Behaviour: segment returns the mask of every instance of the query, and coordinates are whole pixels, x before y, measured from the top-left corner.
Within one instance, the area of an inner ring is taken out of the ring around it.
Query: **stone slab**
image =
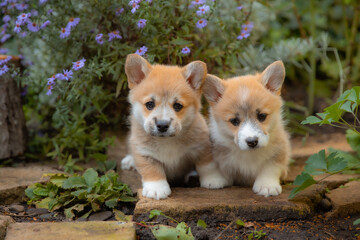
[[[55,169],[47,167],[38,167],[32,166],[34,167],[22,167],[16,168],[8,167],[0,168],[0,204],[9,204],[22,201],[25,196],[24,190],[30,185],[37,182],[46,182],[49,178],[42,178],[43,174],[48,173],[55,173],[60,171]]]
[[[135,240],[135,228],[134,223],[128,223],[113,221],[95,221],[93,222],[65,222],[51,223],[47,222],[41,223],[17,223],[11,224],[8,228],[5,240],[66,240],[80,240],[84,239],[89,240]]]
[[[360,181],[353,181],[344,185],[344,187],[335,189],[326,194],[326,196],[330,201],[333,207],[332,211],[327,213],[327,217],[345,217],[351,215],[360,214]]]
[[[10,216],[0,215],[0,240],[3,240],[5,238],[6,234],[6,232],[8,225],[15,222]]]
[[[150,210],[157,209],[162,211],[166,214],[180,221],[196,221],[203,216],[221,221],[231,221],[237,218],[248,220],[263,220],[263,221],[275,219],[304,219],[311,214],[312,207],[308,203],[293,201],[287,201],[292,187],[284,185],[282,194],[275,197],[267,197],[259,196],[252,192],[251,188],[232,187],[216,190],[212,190],[201,188],[172,188],[172,193],[169,198],[162,200],[156,200],[145,198],[141,195],[141,189],[138,193],[139,199],[134,211],[134,217],[136,221],[147,220]]]

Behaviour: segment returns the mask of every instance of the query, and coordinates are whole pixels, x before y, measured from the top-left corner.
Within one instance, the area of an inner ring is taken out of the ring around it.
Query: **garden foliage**
[[[89,167],[82,176],[75,174],[71,176],[62,173],[56,174],[48,174],[44,175],[50,177],[49,183],[44,184],[40,183],[36,183],[28,187],[25,191],[26,195],[29,199],[28,204],[34,204],[38,208],[45,208],[51,211],[62,209],[66,217],[71,219],[75,217],[75,216],[86,219],[91,213],[99,211],[105,207],[114,208],[118,205],[118,202],[131,202],[136,201],[130,189],[127,185],[120,182],[118,174],[113,171],[109,171],[104,175],[99,177],[97,172],[93,169]]]

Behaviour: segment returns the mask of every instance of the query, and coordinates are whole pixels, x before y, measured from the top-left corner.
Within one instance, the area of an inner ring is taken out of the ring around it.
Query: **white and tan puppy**
[[[227,180],[227,185],[251,185],[255,193],[266,196],[277,195],[281,193],[280,178],[286,176],[290,151],[289,137],[284,128],[284,123],[282,117],[282,100],[280,96],[281,89],[285,76],[285,69],[282,61],[276,61],[270,65],[260,74],[235,77],[224,81],[213,75],[208,75],[204,85],[204,94],[210,105],[210,130],[213,143],[213,156]]]
[[[226,181],[212,160],[211,147],[208,128],[204,119],[200,113],[202,88],[207,72],[206,64],[200,61],[192,62],[184,67],[157,65],[152,65],[143,58],[135,54],[129,54],[126,60],[125,69],[128,79],[128,84],[130,89],[129,98],[132,107],[131,116],[131,132],[129,142],[130,154],[122,160],[122,169],[129,169],[134,165],[142,177],[143,189],[142,193],[145,197],[157,199],[167,198],[171,192],[168,181],[176,179],[184,179],[185,175],[195,168],[198,172],[201,187],[217,189],[224,187]]]

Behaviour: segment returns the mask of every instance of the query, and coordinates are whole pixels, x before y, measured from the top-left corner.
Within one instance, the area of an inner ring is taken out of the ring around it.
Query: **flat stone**
[[[18,213],[19,212],[23,212],[25,209],[26,208],[22,205],[16,204],[12,204],[14,205],[9,206],[9,210],[12,211],[14,211]]]
[[[52,240],[79,240],[83,239],[90,240],[135,240],[135,230],[134,223],[127,223],[112,221],[103,222],[103,221],[98,222],[94,221],[95,222],[62,222],[52,223],[48,222],[38,223],[17,223],[11,224],[8,228],[5,240],[48,240],[50,235]]]
[[[162,211],[167,215],[172,217],[180,221],[197,221],[202,215],[206,215],[208,218],[215,219],[219,221],[231,221],[237,218],[248,220],[258,220],[287,219],[303,219],[311,214],[312,206],[298,199],[295,201],[287,201],[292,187],[288,186],[283,186],[283,192],[280,196],[266,198],[253,193],[251,188],[232,187],[216,190],[211,190],[203,188],[172,188],[172,193],[169,198],[162,200],[155,200],[143,197],[140,189],[138,193],[139,199],[134,211],[134,217],[136,221],[147,220],[150,210],[157,209]]]
[[[3,240],[5,238],[6,234],[6,232],[8,225],[15,222],[10,216],[0,215],[0,240]]]
[[[29,215],[38,215],[45,214],[49,213],[48,209],[42,208],[30,208],[28,209],[27,209],[26,213]]]
[[[95,213],[90,216],[88,220],[91,221],[105,221],[105,220],[110,218],[113,214],[111,211],[105,211],[101,212]]]
[[[24,190],[30,185],[37,182],[46,182],[49,178],[42,178],[43,174],[48,173],[53,173],[60,172],[55,169],[47,167],[21,167],[19,168],[5,167],[0,169],[0,204],[10,204],[16,202],[20,202],[24,200],[25,195]]]
[[[353,181],[344,185],[344,187],[335,189],[326,194],[326,196],[330,201],[332,205],[333,209],[328,214],[327,212],[327,217],[345,217],[350,215],[359,214],[360,212],[360,181]]]

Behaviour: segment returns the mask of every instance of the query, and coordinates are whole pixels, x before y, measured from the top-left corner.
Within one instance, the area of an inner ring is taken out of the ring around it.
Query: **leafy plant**
[[[261,230],[259,231],[255,230],[251,232],[248,236],[248,240],[256,239],[260,239],[266,236],[266,233]]]
[[[207,225],[204,220],[199,219],[197,223],[197,226],[202,228],[205,229],[207,228]]]
[[[80,218],[86,218],[92,213],[100,210],[105,207],[112,208],[116,207],[119,202],[131,202],[136,201],[130,189],[127,185],[120,182],[118,174],[113,171],[109,171],[104,175],[99,177],[97,172],[93,169],[89,167],[82,176],[75,174],[71,176],[61,173],[51,174],[47,174],[44,176],[50,176],[50,180],[46,184],[36,183],[28,187],[25,191],[26,195],[29,199],[28,204],[34,204],[38,208],[45,208],[50,211],[54,211],[62,208],[66,217],[71,219],[76,216],[80,216]]]

